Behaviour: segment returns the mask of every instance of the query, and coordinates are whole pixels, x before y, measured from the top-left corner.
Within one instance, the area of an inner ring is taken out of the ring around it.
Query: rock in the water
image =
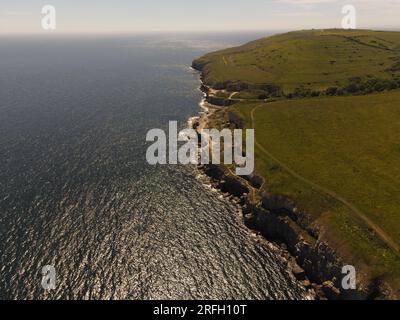
[[[313,286],[312,285],[310,281],[306,279],[307,280],[304,280],[301,282],[304,287],[308,289],[309,289]]]
[[[335,300],[339,298],[341,293],[340,294],[340,290],[334,286],[333,282],[329,281],[327,281],[323,283],[322,290],[327,298],[331,300]]]
[[[300,267],[300,266],[296,264],[298,263],[294,263],[292,266],[292,271],[297,280],[306,280],[306,274],[305,270]]]
[[[255,218],[253,214],[251,213],[249,213],[244,215],[244,222],[246,225],[247,226],[251,228],[254,224],[254,218]]]

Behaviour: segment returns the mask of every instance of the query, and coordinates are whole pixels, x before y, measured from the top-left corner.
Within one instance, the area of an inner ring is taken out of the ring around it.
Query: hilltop
[[[395,80],[400,84],[400,33],[363,30],[348,31],[332,29],[334,30],[325,30],[300,31],[277,35],[251,42],[242,46],[228,49],[208,54],[194,61],[193,66],[203,71],[204,83],[218,89],[231,89],[231,91],[260,90],[266,89],[267,93],[270,86],[275,86],[285,94],[304,91],[311,95],[313,91],[322,92],[330,88],[344,88],[350,85],[361,84],[366,87],[358,89],[363,92],[384,90],[386,84],[388,87],[396,85],[384,82]],[[376,85],[376,80],[383,82]]]

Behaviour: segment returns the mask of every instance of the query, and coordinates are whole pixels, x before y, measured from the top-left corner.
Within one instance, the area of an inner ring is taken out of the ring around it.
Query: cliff
[[[382,283],[378,282],[362,286],[357,290],[341,290],[342,268],[345,265],[339,254],[324,242],[318,239],[319,231],[309,225],[309,221],[306,214],[299,212],[295,206],[290,200],[280,196],[266,193],[259,190],[262,177],[254,176],[243,178],[234,176],[222,166],[212,165],[199,166],[205,174],[211,178],[214,187],[218,189],[227,196],[231,197],[242,206],[243,219],[246,226],[258,232],[268,240],[278,244],[290,254],[289,260],[293,259],[290,267],[296,278],[303,283],[305,287],[314,289],[318,297],[322,299],[339,300],[339,299],[356,300],[370,299],[380,296],[390,296],[390,290]],[[256,201],[249,195],[253,192],[258,192],[261,197]]]

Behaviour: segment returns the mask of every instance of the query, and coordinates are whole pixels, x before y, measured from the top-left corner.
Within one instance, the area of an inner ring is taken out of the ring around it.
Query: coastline
[[[327,244],[319,239],[319,230],[312,226],[306,213],[300,211],[292,201],[281,196],[268,193],[262,190],[264,182],[264,177],[253,176],[244,178],[236,175],[227,166],[200,165],[199,170],[210,178],[213,187],[240,206],[244,225],[278,247],[287,261],[289,270],[304,287],[314,293],[314,298],[318,299],[339,300],[337,299],[357,300],[372,299],[382,296],[390,297],[390,291],[381,283],[367,283],[358,278],[358,290],[341,290],[342,267],[346,265],[340,255]],[[209,92],[213,90],[206,86],[203,81],[204,75],[201,67],[196,66],[194,62],[191,68],[199,72],[201,84],[200,89],[204,95],[200,106],[202,110],[197,117],[188,122],[190,126],[198,131],[207,127],[211,123],[222,123],[238,128],[238,124],[223,113],[227,104],[223,101],[217,105],[212,104],[215,100],[209,97]]]
[[[248,187],[244,186],[239,183],[236,184],[236,189],[243,189],[236,191],[234,186],[223,186],[225,180],[221,177],[232,178],[231,183],[235,184],[234,181],[241,178],[234,174],[230,169],[228,173],[224,173],[218,178],[219,174],[213,171],[218,169],[213,165],[206,166],[202,165],[197,166],[204,184],[204,178],[206,178],[206,185],[220,193],[220,196],[227,199],[238,208],[238,214],[240,214],[244,227],[253,232],[256,236],[261,238],[271,249],[278,253],[286,265],[289,271],[308,293],[309,300],[322,299],[326,299],[326,296],[317,290],[315,285],[308,278],[304,270],[297,264],[296,260],[290,253],[285,245],[276,243],[267,238],[259,231],[250,227],[246,220],[246,214],[247,210],[246,205],[248,193]],[[223,110],[223,106],[214,105],[207,101],[207,88],[200,78],[201,85],[199,88],[203,94],[203,98],[199,104],[200,110],[197,116],[190,117],[187,122],[189,128],[192,128],[199,132],[203,129],[208,128],[209,121],[214,117],[218,117],[216,113]],[[199,70],[191,68],[200,74]]]

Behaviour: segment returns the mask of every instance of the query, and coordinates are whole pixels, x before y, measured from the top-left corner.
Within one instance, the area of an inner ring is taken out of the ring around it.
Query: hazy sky
[[[357,8],[358,28],[400,28],[400,0],[247,0],[88,0],[0,0],[0,33],[19,33],[44,32],[41,28],[41,9],[43,5],[49,4],[54,6],[57,11],[57,32],[97,32],[101,33],[108,32],[176,31],[276,30],[340,27],[342,16],[341,10],[344,4],[352,4]]]

